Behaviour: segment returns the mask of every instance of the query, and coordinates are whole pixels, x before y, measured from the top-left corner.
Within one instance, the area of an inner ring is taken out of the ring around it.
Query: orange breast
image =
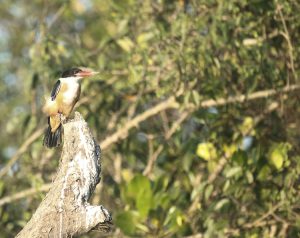
[[[49,116],[54,116],[58,114],[58,113],[62,113],[64,116],[68,117],[72,111],[76,103],[79,99],[80,93],[80,86],[79,84],[73,85],[68,85],[68,83],[62,83],[59,91],[54,101],[53,101],[49,98],[43,108],[44,113],[48,115]]]
[[[62,84],[61,89],[58,95],[57,96],[56,100],[58,107],[59,112],[68,117],[72,111],[75,105],[79,98],[80,94],[80,85],[78,84],[74,86],[73,85],[71,86],[67,84]]]

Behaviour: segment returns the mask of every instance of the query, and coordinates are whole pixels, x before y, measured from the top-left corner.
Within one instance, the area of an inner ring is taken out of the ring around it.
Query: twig
[[[279,237],[287,237],[288,229],[290,225],[287,223],[283,223],[282,228],[279,234]]]
[[[165,140],[169,140],[174,133],[175,133],[177,129],[181,124],[192,112],[192,110],[188,110],[190,111],[184,111],[178,119],[174,122],[172,126],[165,134]],[[152,171],[154,164],[162,150],[163,150],[163,147],[164,146],[160,145],[159,146],[152,155],[149,159],[146,167],[143,172],[143,175],[148,176],[149,176]]]
[[[2,206],[9,203],[13,202],[13,201],[21,199],[25,197],[28,197],[37,193],[41,192],[45,192],[49,190],[51,188],[52,184],[45,184],[40,187],[33,188],[27,189],[9,196],[3,197],[5,198],[0,199],[0,206]]]
[[[277,6],[277,10],[279,14],[282,24],[283,24],[284,32],[280,32],[280,33],[286,40],[288,45],[288,49],[290,60],[291,67],[293,74],[294,77],[297,81],[297,76],[294,65],[293,47],[291,41],[287,26],[281,9],[283,8],[281,6]],[[289,85],[289,82],[288,83]]]
[[[66,8],[66,5],[62,5],[54,15],[50,22],[49,22],[48,26],[48,30],[52,27],[57,20],[61,17],[63,13]]]
[[[294,91],[300,89],[300,85],[296,84],[294,85],[287,86],[281,89],[276,90],[274,89],[265,90],[252,93],[248,95],[231,96],[227,98],[222,98],[215,100],[208,100],[204,101],[201,103],[201,107],[204,108],[216,106],[220,106],[239,102],[241,103],[247,101],[251,101],[256,99],[265,98],[276,95],[281,93],[285,93]]]
[[[266,218],[274,213],[279,207],[283,205],[283,202],[280,202],[274,206],[267,212],[260,217],[254,221],[253,222],[244,224],[243,227],[247,228],[251,228],[255,227],[260,226],[261,222],[266,219]]]
[[[215,169],[208,178],[207,183],[209,184],[213,183],[218,176],[222,171],[227,162],[227,159],[224,155],[218,162],[218,163]]]
[[[0,170],[0,178],[2,178],[9,170],[19,158],[28,148],[30,145],[42,135],[45,129],[45,127],[41,128],[40,128],[34,132],[31,136],[27,138],[20,147],[15,154],[8,162],[5,166],[5,167]]]
[[[108,137],[101,142],[100,145],[103,150],[104,150],[117,141],[122,138],[126,138],[130,129],[131,129],[138,126],[141,122],[154,115],[164,110],[172,108],[176,108],[180,105],[175,101],[175,97],[171,97],[166,100],[151,108],[129,121],[117,131],[112,135]]]

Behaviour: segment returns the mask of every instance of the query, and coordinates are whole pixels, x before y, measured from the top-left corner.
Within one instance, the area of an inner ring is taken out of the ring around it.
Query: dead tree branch
[[[97,206],[93,206],[88,203],[89,199],[100,179],[100,147],[96,144],[86,123],[79,113],[75,113],[75,119],[64,124],[64,143],[58,172],[50,190],[30,220],[21,232],[17,236],[18,238],[57,237],[61,238],[66,237],[71,237],[85,233],[93,229],[101,228],[102,232],[105,226],[108,230],[111,219],[109,212],[101,205]]]

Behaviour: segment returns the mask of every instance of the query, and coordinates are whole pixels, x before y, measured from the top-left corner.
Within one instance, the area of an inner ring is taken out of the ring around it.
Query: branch
[[[181,113],[180,117],[175,121],[170,129],[166,131],[165,135],[165,139],[166,141],[169,140],[176,131],[187,117],[192,113],[192,110],[188,110],[190,111],[185,111]],[[159,146],[152,155],[149,159],[147,165],[144,170],[142,174],[149,177],[153,169],[155,163],[159,155],[162,151],[163,149],[163,145],[160,144]]]
[[[297,76],[294,65],[294,61],[293,46],[291,42],[291,38],[287,27],[286,22],[283,15],[282,10],[282,6],[278,5],[276,6],[276,10],[279,14],[282,24],[283,24],[284,32],[280,32],[281,35],[286,39],[288,46],[288,50],[290,61],[290,65],[293,75],[297,82]],[[289,84],[289,79],[288,82]]]
[[[0,199],[0,206],[2,206],[9,203],[13,202],[13,201],[21,199],[25,197],[28,197],[35,194],[39,192],[46,192],[50,189],[52,185],[50,184],[45,184],[40,187],[36,188],[32,188],[28,189],[22,191],[9,196],[3,197],[5,198]]]
[[[89,199],[100,179],[100,147],[96,144],[86,123],[79,113],[75,113],[75,119],[69,122],[64,125],[64,143],[58,172],[50,190],[35,212],[31,219],[17,236],[19,238],[25,238],[29,237],[33,238],[42,237],[72,237],[76,235],[84,234],[92,229],[99,228],[103,231],[103,226],[109,228],[111,218],[109,213],[102,205],[98,206],[93,206],[88,203]]]
[[[155,115],[162,111],[172,108],[176,108],[180,105],[176,102],[175,97],[171,97],[166,100],[149,109],[136,117],[129,121],[117,131],[116,132],[105,139],[100,144],[101,148],[104,150],[110,146],[112,144],[116,142],[120,139],[126,138],[130,129],[131,129],[138,126],[141,122],[149,118],[150,117]]]
[[[231,96],[227,98],[222,98],[214,100],[208,100],[204,101],[201,103],[201,107],[204,108],[216,106],[220,106],[229,104],[234,103],[241,103],[254,100],[263,98],[267,98],[281,93],[286,93],[294,91],[300,89],[300,85],[294,84],[296,85],[290,85],[278,90],[274,89],[264,90],[252,93],[248,95],[245,94],[237,96]]]
[[[261,223],[264,222],[264,221],[267,217],[271,215],[279,208],[283,205],[283,202],[279,202],[279,203],[270,208],[269,211],[264,214],[260,217],[254,221],[250,223],[247,223],[242,226],[245,228],[251,228],[261,226]]]
[[[126,138],[130,129],[134,127],[138,127],[139,123],[140,123],[148,118],[168,109],[177,108],[179,107],[179,103],[177,103],[175,97],[171,97],[166,100],[149,109],[136,117],[129,121],[123,126],[113,134],[108,137],[101,142],[100,145],[103,150],[107,149],[110,145],[118,141],[118,140]],[[188,109],[193,111],[199,108],[207,108],[212,107],[221,106],[234,103],[241,103],[258,99],[265,98],[276,95],[282,93],[286,93],[294,91],[300,89],[300,85],[291,85],[278,90],[272,89],[260,91],[248,95],[242,94],[244,95],[232,96],[226,98],[222,98],[214,100],[213,99],[202,101],[198,107],[193,104],[191,104]]]
[[[176,102],[175,97],[171,97],[166,100],[160,103],[137,116],[128,122],[118,130],[114,133],[103,140],[100,145],[103,150],[107,149],[109,146],[122,139],[124,139],[128,136],[128,132],[134,127],[137,127],[140,123],[157,114],[162,111],[173,108],[178,108],[179,104]],[[199,108],[206,108],[225,105],[233,103],[241,103],[268,97],[283,93],[285,94],[290,92],[295,91],[300,89],[300,85],[291,85],[278,90],[273,89],[260,91],[247,95],[242,95],[225,98],[221,98],[216,100],[211,100],[213,99],[203,101],[200,105]],[[14,164],[33,142],[41,136],[45,128],[41,128],[34,133],[24,142],[20,148],[0,172],[0,179],[9,171],[10,167]],[[198,108],[193,105],[189,107],[191,111],[198,109]],[[171,134],[174,133],[170,130]],[[1,202],[4,198],[0,200]]]
[[[20,157],[23,153],[27,151],[28,147],[44,133],[45,127],[44,127],[42,128],[41,128],[36,131],[29,137],[27,139],[20,147],[14,155],[5,166],[5,167],[0,170],[0,179],[7,173],[14,164]]]

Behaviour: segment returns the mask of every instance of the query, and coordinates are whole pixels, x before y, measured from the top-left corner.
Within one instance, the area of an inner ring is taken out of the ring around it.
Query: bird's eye
[[[82,72],[82,70],[78,68],[73,68],[69,69],[63,72],[61,76],[63,78],[77,76],[75,75],[79,73]]]

